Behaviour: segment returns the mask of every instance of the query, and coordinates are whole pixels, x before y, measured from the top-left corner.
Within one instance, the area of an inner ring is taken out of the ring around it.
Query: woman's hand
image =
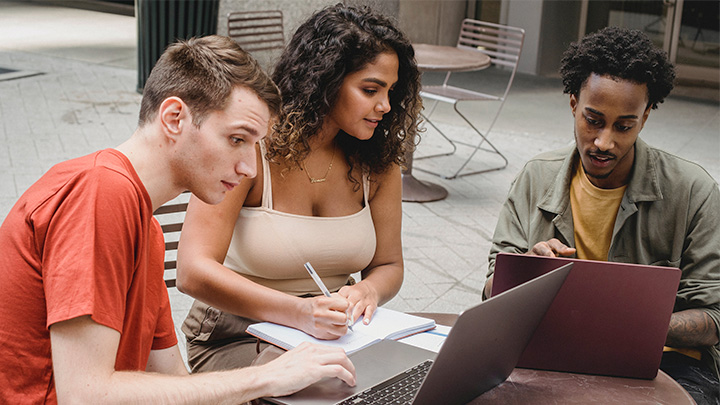
[[[320,296],[303,299],[304,306],[302,310],[302,319],[300,329],[318,339],[331,340],[337,339],[345,335],[347,332],[348,310],[352,307],[346,298],[336,293],[330,297]]]
[[[369,283],[365,282],[361,282],[351,286],[345,286],[340,289],[338,293],[341,296],[346,298],[349,303],[351,312],[349,318],[351,325],[361,316],[363,316],[363,323],[368,324],[371,320],[374,313],[378,306],[379,296],[376,290],[371,287]]]

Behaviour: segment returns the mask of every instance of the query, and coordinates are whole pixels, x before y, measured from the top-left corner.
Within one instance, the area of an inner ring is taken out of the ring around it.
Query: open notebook
[[[287,350],[292,349],[304,342],[316,343],[343,348],[347,355],[385,339],[395,340],[435,328],[435,320],[416,316],[384,308],[377,308],[370,323],[366,326],[360,318],[353,326],[353,330],[336,340],[323,340],[317,339],[299,330],[289,327],[268,322],[256,323],[247,328],[247,333]]]

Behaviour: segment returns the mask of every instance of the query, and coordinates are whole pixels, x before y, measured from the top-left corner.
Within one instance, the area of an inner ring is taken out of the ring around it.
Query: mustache
[[[591,150],[587,152],[588,155],[593,156],[604,157],[609,158],[613,158],[613,159],[617,157],[616,155],[610,152],[599,150]]]

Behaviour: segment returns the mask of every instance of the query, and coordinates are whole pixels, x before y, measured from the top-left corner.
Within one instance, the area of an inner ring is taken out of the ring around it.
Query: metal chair
[[[264,11],[254,11],[234,12],[228,13],[228,36],[234,40],[245,50],[249,52],[264,51],[276,49],[283,49],[285,45],[283,26],[283,15],[281,11],[277,10],[268,10]]]
[[[492,66],[500,69],[509,70],[507,82],[503,89],[495,94],[475,91],[454,86],[448,84],[452,72],[447,73],[442,85],[430,86],[423,86],[420,93],[423,98],[435,100],[429,113],[422,115],[426,122],[438,132],[443,138],[449,142],[452,148],[450,152],[433,154],[427,156],[415,157],[415,161],[441,156],[453,155],[457,150],[457,145],[463,145],[472,148],[470,155],[454,173],[446,175],[416,166],[417,169],[448,179],[502,169],[507,166],[508,160],[488,139],[489,134],[495,124],[504,105],[508,93],[512,85],[517,69],[525,34],[523,29],[509,26],[491,23],[466,18],[462,23],[457,45],[458,48],[480,52],[490,56]],[[439,101],[452,103],[455,111],[474,131],[480,138],[479,142],[475,143],[451,139],[429,119]],[[458,109],[459,103],[467,101],[494,101],[498,103],[497,108],[492,117],[490,124],[483,133]],[[499,155],[504,163],[494,167],[460,174],[479,150],[481,150]],[[489,148],[483,147],[486,143]]]
[[[183,226],[186,211],[191,192],[184,192],[177,197],[158,208],[153,214],[160,224],[162,229],[165,242],[165,258],[164,267],[165,269],[164,276],[167,288],[176,287],[177,255],[177,251],[180,234]]]

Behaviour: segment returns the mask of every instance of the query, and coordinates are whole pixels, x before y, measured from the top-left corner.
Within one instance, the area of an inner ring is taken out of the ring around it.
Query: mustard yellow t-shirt
[[[570,196],[574,227],[574,234],[578,259],[585,259],[607,261],[615,220],[625,190],[627,186],[623,186],[615,189],[602,189],[595,186],[588,179],[581,164],[578,164],[578,168],[571,182]],[[665,346],[663,351],[676,351],[690,357],[700,360],[702,355],[698,350],[690,348],[674,348]]]
[[[595,186],[590,182],[585,173],[582,164],[578,163],[576,172],[571,182],[570,197],[574,227],[574,235],[577,252],[577,258],[582,259],[607,261],[609,249],[611,243],[613,230],[617,214],[626,186],[613,189],[602,189]]]

